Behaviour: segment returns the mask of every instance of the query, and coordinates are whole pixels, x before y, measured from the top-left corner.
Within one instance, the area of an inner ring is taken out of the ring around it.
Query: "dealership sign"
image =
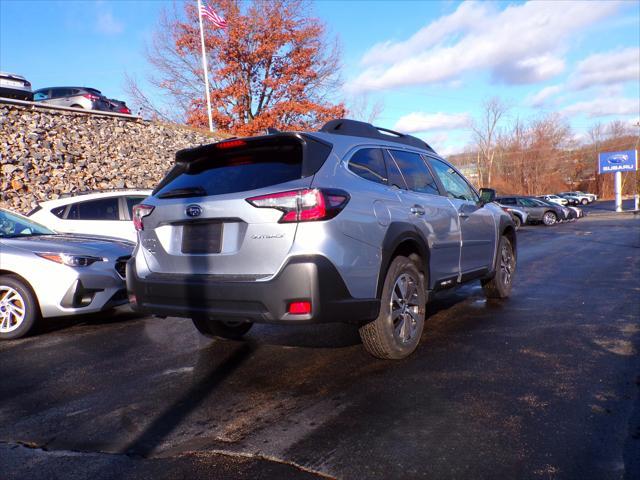
[[[637,151],[633,150],[629,150],[627,151],[599,153],[599,174],[609,173],[635,171],[637,170]]]

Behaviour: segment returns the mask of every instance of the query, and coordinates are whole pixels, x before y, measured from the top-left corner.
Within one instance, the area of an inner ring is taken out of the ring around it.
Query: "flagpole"
[[[211,106],[209,85],[208,76],[208,71],[203,27],[202,10],[201,0],[198,0],[198,11],[201,41],[202,57],[203,70],[205,82],[205,87],[207,104],[207,108],[209,128],[210,131],[213,132],[213,126]]]

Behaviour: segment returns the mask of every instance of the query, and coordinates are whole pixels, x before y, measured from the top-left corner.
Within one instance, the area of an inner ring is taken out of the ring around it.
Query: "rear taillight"
[[[317,189],[303,189],[299,190],[288,191],[254,197],[247,199],[250,204],[258,208],[270,208],[277,209],[283,212],[283,216],[279,219],[279,223],[286,223],[325,220],[335,217],[346,206],[350,197],[346,192],[339,190]]]
[[[89,99],[93,101],[96,101],[100,99],[100,97],[96,95],[90,94],[84,94],[83,97]]]
[[[131,114],[131,110],[126,107],[122,107],[119,109],[119,113],[126,114]]]
[[[136,231],[140,231],[144,230],[143,218],[151,214],[155,207],[151,206],[142,204],[138,204],[133,207],[132,213],[134,226]]]

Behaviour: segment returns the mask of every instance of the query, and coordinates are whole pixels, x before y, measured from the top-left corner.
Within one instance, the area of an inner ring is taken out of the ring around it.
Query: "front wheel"
[[[584,197],[581,201],[581,203],[583,206],[588,204],[590,202],[586,199]]]
[[[498,248],[498,256],[495,275],[492,279],[482,281],[482,285],[486,298],[497,298],[499,299],[506,298],[510,295],[512,287],[513,277],[515,273],[516,263],[516,259],[512,244],[506,236],[502,236]]]
[[[373,356],[384,359],[401,359],[407,357],[416,349],[422,334],[425,318],[426,295],[425,278],[416,265],[411,259],[403,256],[397,256],[392,260],[386,275],[382,293],[380,311],[377,319],[361,327],[359,331],[365,349]]]
[[[208,337],[220,337],[230,339],[239,339],[250,330],[253,325],[253,322],[243,321],[220,321],[203,318],[193,318],[192,320],[199,332]]]
[[[555,224],[558,220],[557,215],[553,212],[549,211],[544,214],[543,218],[543,222],[546,226],[550,226]]]
[[[31,290],[20,278],[13,275],[0,276],[0,339],[7,340],[20,338],[29,334],[33,330],[40,315],[39,308],[34,295]]]

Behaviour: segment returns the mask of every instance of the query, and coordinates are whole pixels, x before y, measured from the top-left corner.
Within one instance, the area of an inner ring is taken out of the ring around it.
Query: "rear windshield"
[[[300,146],[288,144],[254,149],[244,149],[211,155],[186,164],[177,164],[161,183],[154,195],[160,198],[213,195],[233,193],[252,190],[287,182],[302,177],[302,150]]]

